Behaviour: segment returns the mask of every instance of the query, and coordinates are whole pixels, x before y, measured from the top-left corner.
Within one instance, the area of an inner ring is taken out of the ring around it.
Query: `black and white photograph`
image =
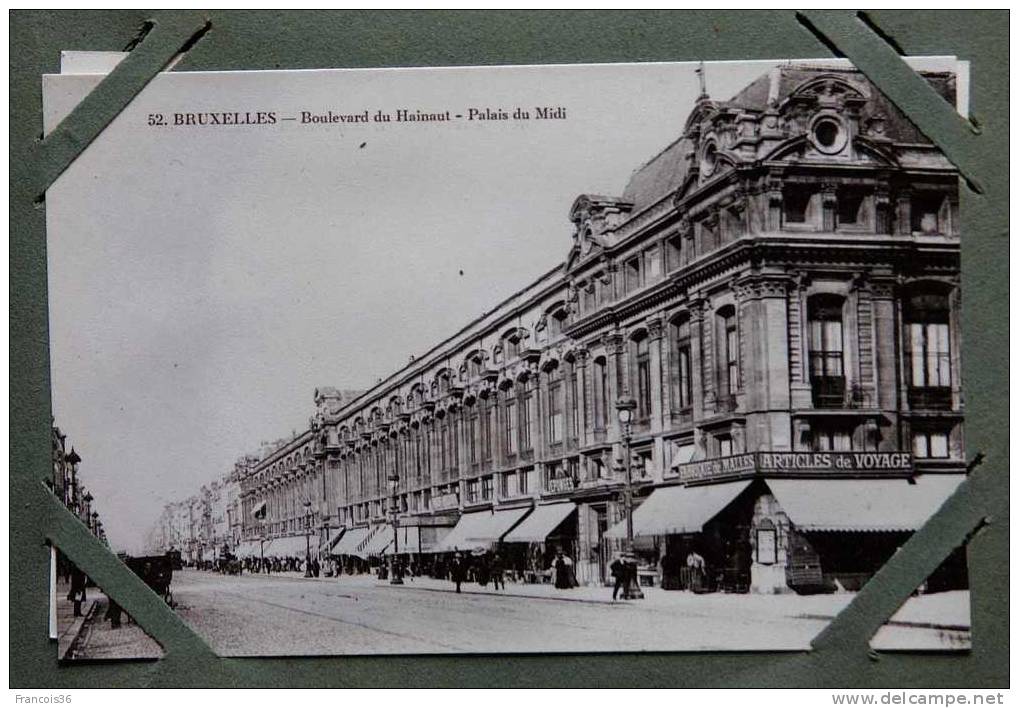
[[[221,657],[518,653],[803,651],[966,479],[961,323],[959,170],[848,60],[779,58],[771,61],[159,73],[47,190],[46,211],[53,433],[53,492]],[[53,553],[52,600],[61,660],[159,657],[161,647],[61,553]],[[951,554],[870,641],[874,650],[968,651],[972,643],[966,549]],[[53,130],[125,55],[66,51],[60,73],[42,77],[46,130]],[[968,112],[968,65],[952,56],[907,59],[935,92],[964,115]]]

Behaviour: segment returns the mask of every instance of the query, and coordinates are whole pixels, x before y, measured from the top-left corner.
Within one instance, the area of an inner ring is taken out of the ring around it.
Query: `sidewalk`
[[[583,586],[571,589],[558,589],[550,584],[507,583],[505,590],[495,590],[491,584],[483,588],[476,583],[462,583],[461,592],[468,595],[499,595],[509,597],[636,607],[701,615],[722,613],[772,617],[831,620],[853,600],[855,593],[800,596],[792,593],[774,595],[710,593],[700,595],[687,591],[662,590],[659,586],[642,588],[645,599],[612,601],[612,587]],[[899,626],[968,630],[970,626],[969,591],[953,591],[912,597],[890,620],[890,624]],[[384,586],[399,590],[412,590],[455,593],[453,582],[426,577],[406,578],[403,586],[393,585],[372,575],[343,575],[337,578],[304,578],[301,572],[287,572],[268,575],[255,574],[251,577],[292,579],[296,581],[332,583],[352,588],[361,587]]]
[[[73,613],[73,602],[67,599],[70,586],[68,582],[58,580],[56,588],[56,617],[58,660],[70,658],[69,654],[82,631],[87,617],[94,602],[93,589],[88,589],[86,595],[88,599],[82,606],[82,616],[76,618]]]
[[[96,588],[88,588],[90,609],[81,625],[75,640],[71,642],[67,655],[60,658],[75,660],[82,660],[142,658],[156,659],[163,655],[162,647],[137,625],[129,621],[127,614],[122,614],[122,622],[119,628],[114,629],[108,620],[104,618],[109,602],[108,598]]]

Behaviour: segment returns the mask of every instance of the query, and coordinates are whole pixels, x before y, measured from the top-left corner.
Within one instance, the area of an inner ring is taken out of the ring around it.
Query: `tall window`
[[[578,378],[577,372],[575,368],[571,368],[569,380],[569,389],[571,412],[571,433],[574,438],[579,438],[580,432],[580,422],[581,414],[579,393]]]
[[[608,409],[609,405],[608,396],[608,374],[607,363],[604,357],[600,357],[594,361],[596,393],[595,391],[595,413],[596,425],[601,429],[606,429],[608,422]]]
[[[448,431],[448,424],[447,419],[444,418],[440,428],[440,470],[445,471],[448,467],[448,449],[447,445]]]
[[[644,283],[650,283],[656,280],[660,277],[662,272],[661,261],[661,249],[656,246],[643,252],[644,266]]]
[[[852,430],[844,427],[824,426],[816,426],[813,432],[813,436],[814,450],[823,452],[832,451],[849,451],[853,449]]]
[[[492,457],[492,443],[495,436],[492,426],[492,409],[491,402],[489,401],[484,404],[481,414],[481,423],[482,459],[486,461],[490,461]]]
[[[517,427],[518,423],[517,416],[517,406],[514,400],[510,399],[506,401],[505,412],[505,432],[506,436],[505,445],[507,455],[513,455],[517,454],[518,448],[518,436]]]
[[[449,465],[450,469],[455,470],[459,469],[459,463],[458,430],[459,426],[456,417],[452,417],[449,426]]]
[[[812,378],[844,377],[843,354],[842,298],[835,296],[822,296],[811,297],[809,305],[810,350],[810,373]]]
[[[548,427],[549,443],[560,443],[562,439],[563,422],[562,386],[559,380],[554,380],[549,383],[548,390]]]
[[[651,389],[650,374],[649,341],[648,336],[644,336],[635,342],[636,352],[636,382],[638,410],[638,418],[644,420],[650,418],[651,412]]]
[[[469,455],[471,464],[476,464],[478,461],[478,451],[480,435],[480,422],[476,407],[472,406],[471,411],[468,437]]]
[[[520,420],[521,450],[532,450],[531,428],[531,424],[533,417],[532,405],[534,400],[531,392],[526,392],[519,408]]]
[[[731,305],[722,308],[718,311],[720,343],[719,351],[722,361],[722,375],[724,379],[722,389],[726,395],[732,395],[738,392],[740,386],[739,367],[739,348],[737,322],[735,308]]]
[[[907,343],[911,386],[915,388],[935,388],[951,386],[951,353],[949,331],[949,304],[946,295],[925,292],[915,294],[907,300],[905,311]]]
[[[676,400],[679,409],[689,408],[692,404],[691,352],[690,329],[689,319],[684,318],[675,325],[676,349]]]
[[[624,274],[624,288],[626,293],[632,292],[640,287],[640,260],[636,256],[624,262],[623,268]]]

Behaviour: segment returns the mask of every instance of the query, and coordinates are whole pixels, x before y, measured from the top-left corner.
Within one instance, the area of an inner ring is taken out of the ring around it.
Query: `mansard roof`
[[[872,117],[884,117],[886,137],[896,143],[931,144],[897,107],[874,87],[859,70],[841,66],[809,65],[797,64],[776,67],[763,74],[727,101],[715,103],[708,100],[699,100],[687,121],[696,113],[728,109],[762,114],[772,106],[780,109],[797,91],[815,80],[829,76],[859,90],[867,98],[859,116],[864,126]],[[696,149],[695,136],[688,131],[634,171],[622,195],[624,200],[632,202],[636,213],[680,188],[684,184],[692,166],[690,156]],[[957,82],[953,74],[946,72],[919,72],[939,95],[954,106]]]

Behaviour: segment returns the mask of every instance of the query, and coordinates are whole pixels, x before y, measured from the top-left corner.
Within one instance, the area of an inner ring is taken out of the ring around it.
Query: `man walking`
[[[501,585],[501,589],[505,590],[504,571],[505,570],[503,561],[501,557],[498,553],[495,553],[492,559],[490,568],[494,589],[499,590]]]
[[[616,553],[610,566],[610,573],[614,579],[614,583],[612,599],[616,600],[620,589],[622,589],[624,600],[626,597],[626,589],[629,578],[628,570],[625,563],[622,560],[620,554]]]
[[[456,593],[461,593],[461,585],[464,580],[465,570],[463,560],[460,553],[456,553],[451,563],[450,572],[451,570],[451,578],[455,584],[456,588]]]

